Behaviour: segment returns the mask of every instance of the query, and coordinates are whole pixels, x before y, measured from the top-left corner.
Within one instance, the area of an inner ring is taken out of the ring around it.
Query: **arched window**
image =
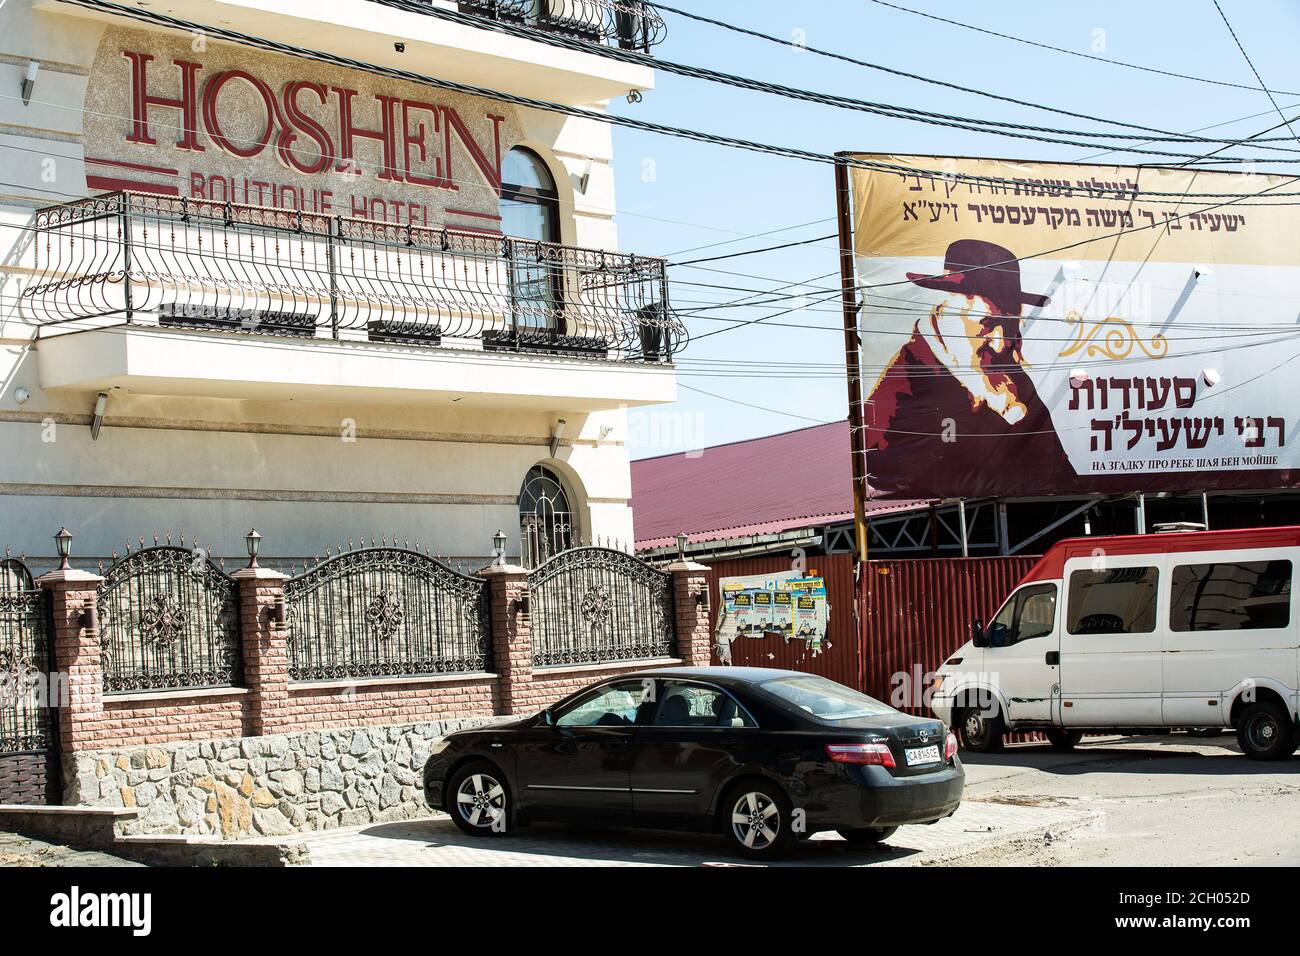
[[[529,149],[516,147],[507,154],[502,163],[501,211],[503,232],[508,236],[537,242],[558,243],[560,238],[559,199],[555,181],[540,157]],[[561,331],[562,276],[559,265],[536,253],[537,248],[516,243],[511,289],[520,327]]]
[[[578,527],[577,516],[571,507],[569,495],[561,478],[557,473],[543,465],[535,465],[527,472],[519,497],[521,556],[526,567],[534,567],[551,557],[574,546],[578,539]]]

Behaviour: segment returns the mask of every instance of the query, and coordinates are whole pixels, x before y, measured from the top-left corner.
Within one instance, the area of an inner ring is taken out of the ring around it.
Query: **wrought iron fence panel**
[[[608,44],[646,52],[665,38],[667,31],[666,23],[660,13],[642,0],[459,0],[459,11],[493,20],[526,26],[583,41]],[[427,4],[431,0],[416,0]]]
[[[490,640],[488,589],[484,580],[463,575],[428,555],[402,548],[374,547],[340,552],[284,584],[288,616],[289,674],[292,680],[319,680],[480,672],[488,667]]]
[[[51,746],[50,698],[46,676],[49,670],[50,653],[47,606],[44,593],[35,587],[31,573],[20,560],[8,558],[0,560],[0,753],[18,753],[45,750]]]
[[[593,358],[666,363],[684,340],[685,328],[669,309],[665,261],[658,259],[447,228],[427,228],[257,206],[170,197],[156,194],[117,192],[39,210],[34,218],[36,278],[21,291],[38,325],[109,316],[134,321],[147,315],[163,326],[313,337],[357,329],[372,341],[437,346],[472,340],[494,350],[553,351]]]
[[[169,545],[156,545],[128,553],[106,570],[99,596],[99,629],[105,694],[184,688],[235,686],[243,679],[237,583],[201,552]]]
[[[560,666],[655,658],[670,655],[674,645],[674,627],[672,577],[633,556],[613,549],[595,546],[574,548],[545,561],[529,574],[531,634],[534,666]]]

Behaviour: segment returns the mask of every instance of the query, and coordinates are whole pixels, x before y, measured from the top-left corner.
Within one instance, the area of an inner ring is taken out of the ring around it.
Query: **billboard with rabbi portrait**
[[[868,472],[877,496],[962,497],[1281,487],[1300,485],[1300,442],[1294,384],[1300,372],[1300,222],[1294,177],[1241,173],[912,156],[854,154],[854,158],[903,170],[851,168],[854,258],[860,298]]]

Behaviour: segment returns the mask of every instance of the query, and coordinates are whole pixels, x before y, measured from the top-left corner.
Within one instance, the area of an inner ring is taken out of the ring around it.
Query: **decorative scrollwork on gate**
[[[99,628],[105,694],[169,689],[235,686],[243,678],[236,583],[202,553],[166,544],[130,552],[106,570],[99,597]]]
[[[656,658],[669,655],[674,647],[672,576],[624,552],[602,547],[582,547],[565,551],[538,566],[529,576],[534,666],[556,666]]]
[[[432,557],[405,548],[375,547],[340,552],[284,584],[288,611],[290,674],[292,680],[319,680],[477,672],[487,669],[490,640],[487,587],[485,581],[458,573]]]
[[[48,618],[45,596],[35,586],[31,573],[21,561],[5,557],[0,563],[0,754],[47,750],[52,740],[50,702],[43,678],[49,667]]]

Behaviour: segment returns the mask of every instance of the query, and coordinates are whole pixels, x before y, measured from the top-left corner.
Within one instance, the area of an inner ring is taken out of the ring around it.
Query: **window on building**
[[[1170,629],[1181,632],[1196,631],[1249,630],[1288,627],[1290,616],[1292,563],[1287,560],[1250,562],[1232,562],[1177,566],[1173,569],[1170,620]]]
[[[578,523],[570,502],[570,497],[559,475],[546,466],[536,465],[527,473],[519,497],[520,535],[523,561],[527,567],[534,567],[558,553],[574,546],[578,538]]]
[[[1155,630],[1158,571],[1153,567],[1125,567],[1102,570],[1081,570],[1073,572],[1070,578],[1068,618],[1068,633],[1079,635],[1149,633]]]
[[[529,243],[558,243],[560,238],[559,199],[555,181],[539,156],[526,148],[518,147],[509,151],[502,163],[501,211],[503,233],[526,242],[515,243],[516,253],[512,262],[511,293],[519,327],[561,331],[562,273],[560,267]]]

